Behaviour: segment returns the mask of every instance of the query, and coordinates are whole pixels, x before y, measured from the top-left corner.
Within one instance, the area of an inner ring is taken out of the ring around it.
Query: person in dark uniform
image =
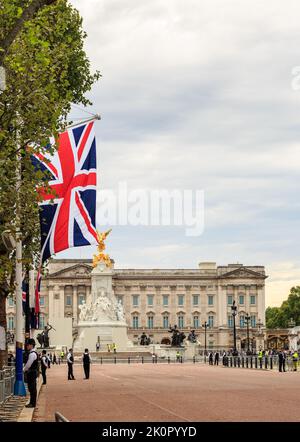
[[[219,365],[219,354],[218,350],[215,354],[214,359],[214,365]]]
[[[281,350],[278,354],[279,370],[279,372],[282,372],[283,370],[283,353]]]
[[[83,362],[83,366],[85,375],[85,379],[89,379],[90,371],[91,357],[90,357],[88,349],[85,349],[85,351],[82,358]]]
[[[34,349],[35,345],[35,340],[30,338],[27,342],[26,346],[29,353],[28,355],[28,359],[25,365],[23,370],[27,376],[27,380],[28,388],[30,395],[30,402],[25,406],[28,408],[34,408],[36,405],[37,389],[36,385],[36,381],[38,373],[38,355]]]
[[[43,385],[47,384],[46,383],[46,371],[48,367],[48,362],[46,352],[46,350],[44,350],[42,351],[41,366],[41,370],[43,381]]]
[[[69,351],[67,355],[68,373],[68,380],[75,380],[73,373],[73,367],[74,361],[73,350],[71,349],[69,349]]]

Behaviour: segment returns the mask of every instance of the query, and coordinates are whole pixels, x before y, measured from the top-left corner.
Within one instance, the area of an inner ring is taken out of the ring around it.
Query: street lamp
[[[206,357],[207,354],[207,331],[206,333],[208,326],[209,328],[209,325],[206,320],[203,325],[203,326],[205,330],[205,351],[204,353]]]
[[[250,352],[250,347],[249,330],[249,323],[251,318],[249,314],[247,313],[245,317],[246,324],[247,328],[247,354],[251,353]]]
[[[235,304],[235,299],[231,308],[233,319],[233,326],[234,344],[233,354],[235,357],[237,353],[236,342],[236,331],[235,318],[237,314],[237,306]]]

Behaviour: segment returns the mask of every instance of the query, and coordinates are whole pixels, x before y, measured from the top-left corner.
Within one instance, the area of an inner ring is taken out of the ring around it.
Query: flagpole
[[[16,287],[15,291],[16,297],[16,357],[15,374],[14,395],[19,396],[26,396],[26,392],[23,374],[23,317],[22,294],[22,243],[20,227],[20,207],[19,194],[21,182],[21,160],[19,152],[17,155],[17,170],[16,197],[17,201],[16,206],[16,225],[17,229],[16,236],[16,264],[15,268],[16,278]],[[17,130],[17,144],[19,144],[19,135]]]

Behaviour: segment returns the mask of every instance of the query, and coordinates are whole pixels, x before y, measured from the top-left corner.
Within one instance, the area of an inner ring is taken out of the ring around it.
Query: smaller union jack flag
[[[58,150],[52,155],[46,155],[37,154],[33,155],[33,163],[37,169],[47,171],[50,176],[49,186],[52,192],[48,193],[43,189],[38,189],[42,199],[40,210],[42,250],[41,254],[43,262],[55,253],[73,247],[97,244],[96,219],[96,192],[97,180],[96,157],[96,144],[94,130],[94,120],[67,130],[59,135],[58,142]]]

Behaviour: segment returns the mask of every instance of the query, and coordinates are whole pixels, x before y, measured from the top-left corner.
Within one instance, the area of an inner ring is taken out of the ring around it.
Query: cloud
[[[99,154],[100,188],[117,188],[118,182],[126,180],[129,188],[203,189],[205,193],[205,231],[196,239],[186,238],[183,228],[152,227],[136,228],[115,227],[110,243],[118,265],[158,267],[154,250],[158,250],[161,263],[168,267],[196,267],[199,260],[212,260],[222,264],[239,261],[249,265],[266,265],[271,276],[267,286],[267,299],[278,303],[286,296],[288,284],[293,285],[298,276],[296,268],[283,279],[275,282],[282,262],[298,263],[299,226],[299,170],[300,166],[299,121],[300,93],[292,90],[292,68],[300,64],[299,45],[300,31],[298,21],[300,6],[296,0],[264,2],[245,0],[201,0],[154,0],[148,3],[137,0],[71,0],[82,14],[84,27],[88,34],[86,48],[94,69],[100,69],[103,77],[90,93],[94,110],[102,114],[102,120],[97,125],[97,139]]]

